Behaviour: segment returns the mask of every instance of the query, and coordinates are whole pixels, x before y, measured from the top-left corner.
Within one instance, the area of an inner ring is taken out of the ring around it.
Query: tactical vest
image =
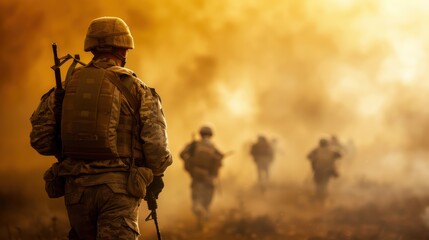
[[[205,169],[206,170],[213,174],[215,174],[220,166],[220,157],[217,153],[215,148],[211,145],[207,143],[201,142],[195,142],[195,144],[193,152],[188,160],[190,169],[197,168]]]
[[[274,154],[273,153],[271,146],[266,142],[259,142],[253,145],[251,150],[251,154],[257,157],[263,157],[267,156],[270,157]]]
[[[119,78],[114,71],[107,69],[92,67],[85,67],[75,72],[67,83],[65,96],[63,102],[62,112],[61,133],[63,152],[64,157],[81,160],[96,160],[132,157],[137,158],[141,158],[141,147],[138,140],[138,127],[133,117],[133,110],[125,111],[121,107],[122,102],[126,100],[122,96],[120,89],[113,84],[112,79]]]
[[[320,147],[313,151],[313,167],[318,171],[327,171],[329,172],[334,167],[334,163],[336,158],[335,152],[334,152],[328,147],[322,148]]]

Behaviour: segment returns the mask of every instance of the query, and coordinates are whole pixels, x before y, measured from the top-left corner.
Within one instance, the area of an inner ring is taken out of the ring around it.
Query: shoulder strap
[[[80,57],[77,53],[75,56],[76,57],[70,57],[73,58],[73,61],[68,70],[67,73],[65,80],[65,86],[67,86],[69,81],[70,81],[71,77],[71,76],[73,73],[77,64],[78,63],[84,66],[86,66],[86,64],[85,64],[80,61]]]
[[[134,112],[133,116],[136,122],[137,126],[138,126],[142,127],[139,122],[140,118],[139,110],[139,106],[137,98],[131,93],[130,89],[132,85],[132,77],[128,75],[122,81],[115,72],[113,72],[106,70],[106,75],[108,80],[110,81],[118,88],[128,101]],[[130,170],[135,164],[135,160],[133,156],[134,154],[134,149],[132,149],[131,165]],[[142,154],[144,165],[146,165],[146,159],[144,153]],[[132,140],[132,145],[135,145],[134,140]]]
[[[139,108],[138,101],[135,96],[131,93],[130,89],[132,82],[130,81],[127,82],[127,87],[116,74],[107,70],[107,74],[106,75],[108,80],[112,82],[120,91],[125,97],[134,111],[134,116],[138,117],[138,111],[139,113],[138,106]]]

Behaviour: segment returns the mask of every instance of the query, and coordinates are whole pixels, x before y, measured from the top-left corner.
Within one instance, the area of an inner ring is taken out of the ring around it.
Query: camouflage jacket
[[[172,164],[172,157],[168,146],[168,142],[166,121],[159,96],[154,89],[147,86],[130,70],[116,66],[112,60],[104,59],[98,59],[89,63],[99,67],[106,68],[113,67],[114,71],[120,75],[126,74],[132,77],[133,83],[129,91],[136,97],[140,104],[139,115],[141,129],[139,136],[143,143],[143,153],[145,157],[145,161],[144,165],[152,171],[154,175],[162,175],[166,168]],[[54,93],[54,89],[52,89],[43,96],[40,103],[30,119],[32,123],[33,127],[30,137],[31,145],[41,153],[38,149],[48,145],[55,140],[55,128],[56,122],[53,111],[55,98]],[[129,167],[129,159],[119,159],[98,160],[87,162],[66,158],[61,164],[59,175],[70,175],[95,174],[116,171],[127,171]],[[120,113],[132,111],[124,95],[121,102]],[[56,155],[61,153],[47,152],[43,155]],[[75,71],[79,71],[79,67]]]

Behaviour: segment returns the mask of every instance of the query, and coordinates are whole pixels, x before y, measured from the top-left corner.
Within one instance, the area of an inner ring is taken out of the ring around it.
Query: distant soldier
[[[259,135],[261,136],[258,136],[257,142],[252,145],[251,147],[250,154],[251,154],[256,165],[257,166],[258,178],[259,183],[264,183],[268,182],[269,178],[269,169],[273,161],[274,157],[274,152],[273,147],[270,142],[269,142],[265,136]]]
[[[214,195],[215,185],[215,181],[218,175],[219,170],[222,164],[222,160],[224,156],[214,145],[211,141],[211,137],[213,136],[213,132],[211,128],[207,126],[202,126],[199,132],[202,139],[198,140],[194,140],[184,148],[184,150],[180,153],[180,157],[184,160],[185,169],[190,175],[192,179],[191,187],[192,189],[192,209],[198,220],[198,227],[201,228],[204,222],[208,218],[209,208]]]
[[[307,157],[310,160],[313,172],[315,185],[316,185],[316,195],[320,200],[324,200],[326,197],[328,184],[331,177],[338,177],[338,173],[336,168],[335,163],[341,156],[340,152],[334,148],[332,146],[327,139],[321,138],[319,142],[319,146],[310,152]]]

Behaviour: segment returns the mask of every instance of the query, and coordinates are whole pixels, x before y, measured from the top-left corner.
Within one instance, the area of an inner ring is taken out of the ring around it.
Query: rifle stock
[[[62,90],[61,76],[60,67],[60,59],[58,58],[57,47],[56,43],[53,43],[52,46],[53,53],[54,59],[54,66],[53,68],[55,73],[56,87],[57,89]]]

